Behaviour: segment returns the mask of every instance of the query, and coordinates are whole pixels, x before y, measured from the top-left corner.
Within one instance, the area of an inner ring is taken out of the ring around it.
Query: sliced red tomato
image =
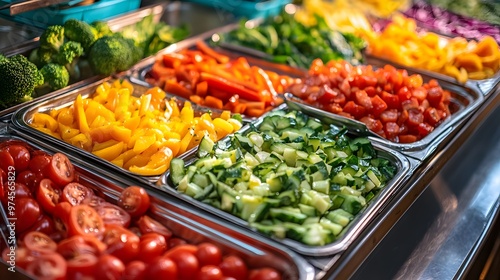
[[[65,186],[62,192],[62,201],[64,201],[68,202],[73,206],[77,205],[82,204],[84,200],[88,199],[94,195],[93,190],[79,183],[75,182],[71,182]]]
[[[137,222],[137,224],[139,228],[143,234],[155,232],[163,236],[167,240],[172,236],[172,232],[167,228],[157,221],[150,217],[146,215],[143,215]]]
[[[87,253],[79,254],[67,260],[67,279],[84,279],[87,277],[92,280],[94,276],[94,272],[98,264],[98,256],[93,254]]]
[[[131,218],[129,214],[122,208],[114,204],[107,202],[105,202],[94,208],[101,218],[105,225],[119,225],[127,228],[130,224]]]
[[[106,245],[96,238],[91,236],[76,235],[63,240],[57,246],[57,252],[69,261],[79,256],[88,254],[98,256],[106,250]]]
[[[39,279],[65,279],[67,267],[66,261],[64,259],[60,254],[54,253],[48,253],[37,256],[35,260],[27,265],[26,269],[27,273]]]
[[[51,180],[55,183],[61,186],[64,186],[70,183],[74,180],[75,176],[74,166],[67,157],[67,156],[61,153],[55,153],[52,157],[50,164],[47,168],[48,170],[48,174]]]
[[[57,244],[48,236],[41,232],[33,231],[26,234],[23,239],[24,243],[24,246],[30,250],[42,253],[46,253],[55,252],[57,248]]]
[[[28,264],[33,263],[38,256],[40,254],[32,251],[28,249],[25,247],[16,247],[13,255],[12,253],[10,249],[11,248],[5,248],[2,252],[2,259],[6,262],[10,262],[10,261],[15,263],[16,267],[25,268],[26,268]]]
[[[37,199],[41,206],[47,213],[54,214],[56,206],[60,201],[61,194],[61,190],[49,179],[44,179],[38,184],[38,189],[36,193]]]
[[[29,232],[36,231],[44,233],[48,235],[52,234],[55,230],[55,226],[52,217],[51,219],[48,215],[42,214],[38,219],[26,232]]]
[[[105,229],[103,220],[97,212],[91,207],[84,204],[73,206],[70,212],[69,225],[69,231],[70,235],[92,235],[101,238],[103,233]]]
[[[133,217],[138,217],[144,215],[149,208],[150,204],[150,198],[148,194],[144,188],[136,186],[130,186],[122,191],[119,197],[118,202],[118,206],[122,207],[126,211]]]
[[[122,226],[118,225],[107,225],[103,237],[103,241],[107,246],[106,253],[113,255],[117,257],[125,263],[127,263],[132,260],[136,258],[140,250],[140,238],[132,232],[128,230]]]

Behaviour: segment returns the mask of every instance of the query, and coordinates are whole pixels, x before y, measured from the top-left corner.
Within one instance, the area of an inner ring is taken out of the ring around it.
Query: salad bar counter
[[[0,173],[1,279],[251,279],[494,279],[500,211],[500,129],[500,52],[497,25],[454,15],[480,29],[478,34],[467,33],[455,26],[444,29],[421,14],[452,15],[450,11],[420,1],[400,8],[402,12],[382,20],[382,14],[360,15],[361,5],[348,20],[328,15],[329,2],[308,0],[300,4],[262,2],[254,19],[238,19],[226,8],[187,2],[142,1],[141,8],[109,19],[89,22],[75,19],[41,28],[39,36],[20,45],[0,50],[0,74],[7,78],[0,85]],[[353,9],[341,1],[336,1],[336,9]]]

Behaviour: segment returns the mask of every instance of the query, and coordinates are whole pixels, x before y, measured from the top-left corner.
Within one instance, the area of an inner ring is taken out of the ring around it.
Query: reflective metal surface
[[[279,239],[260,234],[265,238],[275,240],[304,255],[311,256],[329,256],[330,258],[334,255],[346,249],[349,245],[371,220],[388,200],[390,200],[392,194],[402,187],[408,178],[410,171],[413,167],[408,159],[398,152],[380,145],[377,143],[373,143],[374,147],[377,151],[378,155],[391,161],[397,168],[397,173],[377,195],[370,202],[366,208],[360,211],[354,218],[343,233],[333,243],[323,246],[308,246],[294,240],[288,239]],[[187,195],[177,192],[169,177],[169,170],[160,178],[157,184],[159,188],[180,199],[209,213],[212,213],[226,220],[251,230],[247,222],[235,216],[197,200]],[[266,114],[250,124],[253,126],[258,127],[262,122],[267,114]],[[243,134],[250,129],[250,125],[246,125],[238,132]],[[219,141],[223,142],[230,142],[230,136],[227,136]],[[186,165],[192,164],[196,158],[191,158],[187,161]],[[279,109],[286,109],[286,106],[280,106]],[[317,265],[325,267],[326,265]]]
[[[209,219],[202,214],[198,215],[192,210],[188,209],[166,197],[155,189],[147,186],[143,186],[148,192],[151,198],[151,204],[148,214],[171,230],[174,236],[178,236],[193,244],[204,242],[210,242],[219,246],[223,252],[227,254],[231,253],[240,256],[251,267],[257,268],[265,266],[274,268],[280,271],[285,279],[293,279],[310,280],[314,279],[314,270],[303,258],[277,244],[272,244],[258,237],[244,233]],[[124,187],[137,184],[137,182],[125,180],[115,173],[104,172],[97,174],[91,165],[79,159],[69,156],[70,160],[74,165],[79,178],[79,182],[95,190],[97,194],[103,195],[106,200],[115,203]],[[11,135],[4,135],[0,137],[0,142],[11,140],[19,140],[26,141]],[[32,145],[29,137],[27,143],[37,149],[42,149],[51,153],[50,149],[44,149],[36,145]]]

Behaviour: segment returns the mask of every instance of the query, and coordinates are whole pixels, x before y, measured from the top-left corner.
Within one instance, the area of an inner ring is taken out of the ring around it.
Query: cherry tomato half
[[[75,176],[74,166],[69,160],[66,155],[61,153],[57,153],[53,155],[49,166],[47,167],[49,176],[53,182],[59,185],[64,186],[70,183],[74,180]]]
[[[66,274],[67,267],[66,262],[63,257],[59,254],[55,253],[48,253],[37,256],[35,260],[27,265],[26,269],[27,273],[41,279],[64,279]]]
[[[83,235],[92,235],[100,238],[104,231],[104,224],[103,220],[97,212],[91,207],[84,204],[72,206],[70,213],[69,224],[69,231],[70,235],[74,235],[78,234]]]
[[[89,198],[94,195],[93,190],[79,183],[75,182],[71,182],[65,186],[62,192],[62,201],[66,201],[70,203],[70,204],[74,206],[82,203],[84,200]]]
[[[36,198],[44,210],[50,214],[54,214],[56,206],[60,201],[61,191],[50,179],[44,179],[39,182]]]
[[[24,245],[27,249],[38,252],[42,253],[46,253],[55,252],[57,248],[57,244],[48,236],[41,232],[33,231],[26,234],[23,239],[24,243]]]
[[[138,217],[145,214],[149,208],[150,204],[150,199],[148,194],[145,189],[137,186],[130,186],[122,191],[119,197],[118,201],[118,205],[124,209],[133,217]]]
[[[130,224],[131,217],[124,209],[114,204],[107,202],[105,202],[94,208],[102,219],[105,225],[119,225],[127,228]]]
[[[167,228],[157,221],[150,217],[146,215],[143,215],[137,222],[137,224],[139,228],[143,234],[154,232],[155,233],[161,234],[167,240],[172,236],[172,232]]]

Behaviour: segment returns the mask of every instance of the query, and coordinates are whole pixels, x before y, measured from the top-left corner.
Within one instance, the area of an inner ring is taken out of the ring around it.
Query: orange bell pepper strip
[[[202,97],[203,97],[207,95],[208,87],[208,83],[205,81],[197,83],[196,88],[196,95]]]
[[[222,109],[223,107],[223,101],[215,97],[211,96],[206,96],[205,99],[204,105],[208,107],[209,107],[217,109]]]
[[[191,95],[193,95],[192,91],[183,86],[174,80],[168,80],[166,82],[164,90],[168,93],[171,93],[187,99],[189,99]]]
[[[202,80],[207,81],[209,87],[213,87],[222,90],[230,92],[234,94],[238,94],[242,99],[246,99],[250,101],[263,101],[262,96],[258,92],[250,90],[239,84],[232,83],[226,79],[204,72],[202,72],[201,75]]]
[[[211,48],[203,41],[200,40],[196,42],[196,46],[200,51],[209,56],[214,58],[215,59],[220,63],[227,63],[231,60],[230,59],[229,57],[216,52]]]

